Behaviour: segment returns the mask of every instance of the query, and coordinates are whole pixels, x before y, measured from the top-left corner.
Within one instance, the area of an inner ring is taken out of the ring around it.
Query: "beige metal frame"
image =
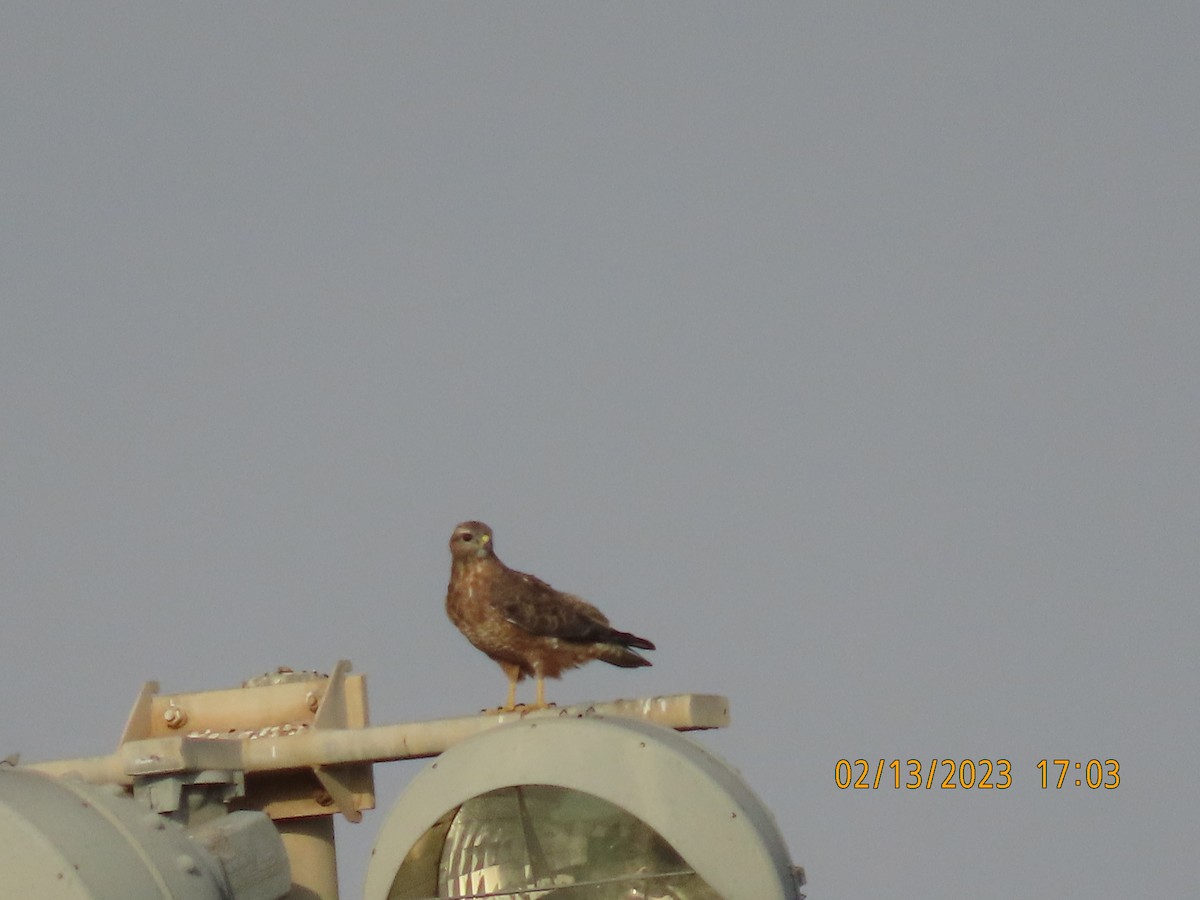
[[[724,727],[729,723],[728,699],[717,695],[685,694],[575,705],[561,708],[481,714],[378,726],[369,726],[365,675],[351,673],[350,661],[340,661],[328,677],[308,672],[233,689],[160,696],[157,682],[148,682],[137,697],[115,752],[105,755],[31,763],[28,767],[55,776],[73,776],[93,783],[125,786],[171,776],[212,771],[234,773],[244,778],[245,794],[230,802],[230,807],[262,810],[272,817],[284,837],[293,869],[294,895],[325,900],[338,900],[332,814],[340,812],[353,823],[362,820],[362,810],[375,807],[372,763],[436,756],[464,739],[513,722],[600,716],[639,719],[681,731]]]

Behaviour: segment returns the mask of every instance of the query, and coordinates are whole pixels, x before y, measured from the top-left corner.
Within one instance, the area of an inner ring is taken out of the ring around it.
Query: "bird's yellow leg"
[[[554,705],[546,701],[545,696],[545,678],[541,675],[536,675],[536,697],[535,702],[527,709],[544,709]]]
[[[497,714],[514,711],[516,707],[516,695],[517,683],[521,675],[519,666],[503,663],[499,663],[508,680],[507,700],[504,706],[482,710],[482,712],[489,714]]]

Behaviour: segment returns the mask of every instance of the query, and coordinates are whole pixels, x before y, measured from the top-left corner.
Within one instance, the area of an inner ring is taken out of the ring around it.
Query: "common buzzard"
[[[595,659],[628,669],[652,664],[632,648],[655,650],[652,641],[612,628],[600,610],[578,597],[558,591],[537,577],[510,569],[495,556],[492,528],[479,521],[467,521],[456,526],[449,543],[453,563],[445,605],[449,618],[474,646],[498,663],[508,678],[507,701],[500,711],[516,709],[516,684],[528,675],[536,678],[536,700],[531,709],[546,707],[544,680]]]

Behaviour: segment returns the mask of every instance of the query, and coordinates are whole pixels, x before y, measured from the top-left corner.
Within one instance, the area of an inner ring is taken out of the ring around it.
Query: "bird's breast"
[[[448,615],[459,628],[465,631],[478,627],[489,615],[491,594],[488,577],[482,566],[463,564],[453,567],[446,599],[446,607]]]

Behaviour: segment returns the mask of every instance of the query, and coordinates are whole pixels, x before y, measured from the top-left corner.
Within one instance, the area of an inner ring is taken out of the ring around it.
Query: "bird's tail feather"
[[[653,665],[649,660],[630,648],[619,644],[602,644],[597,646],[597,658],[612,665],[624,668],[632,668]]]
[[[610,638],[611,641],[622,646],[631,647],[647,650],[656,650],[655,644],[648,640],[640,637],[631,633],[614,630]]]

